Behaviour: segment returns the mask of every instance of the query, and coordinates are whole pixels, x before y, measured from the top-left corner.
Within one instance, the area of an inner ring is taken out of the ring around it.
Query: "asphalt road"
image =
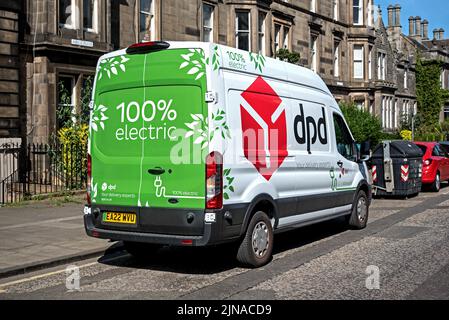
[[[68,290],[66,286],[67,278],[66,265],[0,280],[0,299],[210,299],[449,299],[449,187],[445,187],[439,194],[423,193],[418,197],[406,200],[396,199],[376,199],[371,207],[369,225],[365,230],[359,231],[348,230],[340,219],[275,236],[275,252],[273,261],[261,269],[245,269],[237,265],[228,247],[200,248],[164,248],[148,262],[138,262],[123,251],[76,263],[80,276],[79,289]]]

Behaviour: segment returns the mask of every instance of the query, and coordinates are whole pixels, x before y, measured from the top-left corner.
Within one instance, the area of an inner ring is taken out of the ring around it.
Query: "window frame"
[[[77,81],[78,75],[66,73],[58,73],[57,78],[58,79],[57,86],[58,87],[57,91],[58,93],[57,97],[58,101],[57,103],[58,107],[70,107],[71,109],[72,117],[72,121],[76,122],[75,114],[76,116],[77,106]],[[70,93],[70,97],[71,103],[69,104],[63,103],[61,102],[60,91],[59,85],[61,81],[61,77],[62,78],[70,79],[71,83],[71,88],[64,88]],[[62,128],[60,126],[59,119],[57,119],[57,127],[58,129]]]
[[[235,47],[238,49],[247,51],[251,52],[251,11],[246,9],[236,9],[235,12]],[[239,20],[239,14],[246,14],[248,17],[248,30],[240,30],[239,27],[238,18]],[[242,33],[247,33],[248,35],[248,49],[245,49],[239,48],[239,34],[241,34]]]
[[[373,79],[373,53],[374,51],[373,46],[369,46],[368,59],[368,79],[371,80]]]
[[[364,58],[365,50],[365,46],[360,44],[354,44],[353,47],[353,79],[358,80],[363,80],[365,77],[365,65],[364,67],[365,61],[365,56]],[[361,60],[356,60],[356,49],[361,49]],[[361,74],[356,74],[356,69],[357,71],[356,65],[358,64],[362,65],[361,66]]]
[[[310,55],[311,59],[310,64],[310,69],[316,73],[318,73],[319,66],[318,59],[318,43],[319,35],[312,33],[310,35]]]
[[[282,48],[285,49],[290,50],[290,32],[291,28],[290,27],[286,25],[282,25]]]
[[[274,49],[273,47],[274,53],[274,57],[277,57],[277,54],[279,50],[281,47],[281,35],[282,25],[278,23],[276,23],[275,21],[273,30],[274,34],[273,39],[273,43]]]
[[[258,47],[259,53],[263,55],[267,55],[266,37],[267,31],[267,25],[266,23],[268,14],[264,11],[258,11]],[[262,23],[261,25],[261,21],[262,19]],[[263,17],[263,19],[260,18]]]
[[[334,76],[335,78],[339,78],[340,76],[340,65],[341,61],[340,56],[340,52],[341,40],[334,39],[334,53],[333,57],[334,63]]]
[[[408,70],[406,69],[404,69],[404,77],[403,81],[404,79],[403,86],[404,84],[404,89],[408,89]]]
[[[156,0],[149,0],[147,1],[151,1],[150,8],[150,12],[142,10],[141,3],[142,0],[138,0],[138,10],[137,14],[138,20],[138,38],[139,42],[144,40],[146,31],[150,31],[150,37],[149,41],[153,41],[156,40]],[[152,16],[151,17],[150,29],[142,31],[141,29],[142,19],[142,15],[148,16]]]
[[[74,30],[78,29],[79,25],[79,13],[80,15],[79,9],[77,5],[77,1],[75,0],[69,0],[70,2],[71,11],[70,15],[71,19],[71,24],[69,24],[61,22],[61,4],[62,0],[58,0],[58,22],[59,28],[69,29]]]
[[[352,9],[353,7],[352,15],[353,15],[352,19],[353,25],[358,26],[363,26],[364,24],[364,0],[353,0],[352,3]],[[355,17],[354,13],[356,12],[355,9],[357,8],[358,19],[359,20],[355,21]],[[358,6],[355,5],[355,1],[358,1]]]
[[[317,0],[310,0],[310,11],[314,13],[317,13]]]
[[[387,72],[386,70],[387,66],[386,59],[387,61],[387,56],[385,52],[383,51],[378,51],[377,62],[378,66],[377,71],[377,76],[378,80],[380,80],[385,81]]]
[[[88,32],[94,33],[98,33],[98,23],[99,19],[98,15],[99,11],[99,1],[101,0],[83,0],[82,5],[83,3],[83,29]],[[87,1],[93,1],[94,3],[92,13],[92,28],[89,28],[85,26],[85,2]]]
[[[333,2],[333,19],[336,21],[340,20],[339,19],[340,13],[339,15],[340,5],[340,0],[332,0]]]
[[[445,106],[443,109],[444,115],[444,117],[446,120],[449,119],[449,106]]]
[[[203,1],[202,6],[202,33],[201,37],[202,41],[207,42],[214,42],[214,33],[215,13],[215,6],[212,4]],[[205,23],[205,10],[206,6],[211,8],[210,17],[210,26],[206,26]],[[210,40],[208,41],[205,40],[206,29],[211,29],[209,30],[208,31],[210,36]]]

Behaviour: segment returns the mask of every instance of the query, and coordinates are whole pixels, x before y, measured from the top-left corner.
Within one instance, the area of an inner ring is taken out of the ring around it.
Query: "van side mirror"
[[[362,161],[366,161],[370,159],[371,157],[371,145],[370,141],[365,141],[360,144],[360,154],[359,159]]]

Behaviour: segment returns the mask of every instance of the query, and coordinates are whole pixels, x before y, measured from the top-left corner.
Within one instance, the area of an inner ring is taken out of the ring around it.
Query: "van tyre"
[[[367,224],[368,220],[369,212],[368,199],[365,191],[360,190],[357,196],[352,208],[351,215],[349,216],[348,223],[350,227],[360,230],[365,228]]]
[[[271,222],[267,214],[261,211],[257,211],[251,219],[244,237],[238,249],[237,256],[237,260],[245,266],[254,267],[260,267],[268,263],[272,259],[273,241],[273,231]]]
[[[431,191],[434,192],[439,192],[441,187],[441,181],[440,174],[438,171],[435,178],[435,180],[432,184],[431,187]]]
[[[161,247],[161,245],[144,243],[134,242],[125,241],[124,246],[127,252],[133,256],[135,258],[139,260],[143,260],[151,258]]]

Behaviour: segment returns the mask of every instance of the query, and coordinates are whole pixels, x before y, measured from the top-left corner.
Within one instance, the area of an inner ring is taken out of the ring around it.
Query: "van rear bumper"
[[[108,210],[123,212],[137,211],[129,208],[110,207],[86,206],[84,212],[84,220],[85,230],[88,236],[104,239],[110,239],[116,241],[121,241],[140,242],[176,246],[206,246],[232,242],[239,239],[242,234],[242,226],[245,214],[248,208],[248,204],[226,205],[221,210],[205,211],[177,210],[172,212],[164,211],[157,209],[153,212],[146,212],[143,220],[141,215],[136,226],[113,226],[101,223],[101,212]],[[196,214],[196,219],[191,225],[196,224],[190,229],[188,223],[183,225],[186,215],[191,212]],[[204,217],[207,212],[213,212],[216,216],[215,222],[206,222]],[[231,214],[232,218],[229,221],[227,214]]]
[[[190,236],[170,235],[128,231],[111,230],[94,227],[93,218],[91,214],[85,214],[84,219],[86,234],[92,237],[103,239],[110,239],[120,241],[140,242],[165,245],[182,246],[205,246],[210,244],[212,229],[212,223],[205,223],[203,236]]]

